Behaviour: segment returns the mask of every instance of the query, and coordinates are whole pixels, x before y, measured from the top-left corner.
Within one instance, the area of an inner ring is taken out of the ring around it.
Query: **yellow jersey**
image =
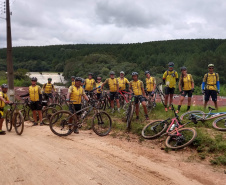
[[[179,82],[179,86],[183,86],[182,87],[184,91],[188,91],[192,89],[192,83],[194,83],[194,81],[191,74],[187,74],[187,76],[182,79],[182,75],[180,78]],[[183,83],[182,81],[183,79]]]
[[[86,91],[90,91],[93,90],[93,87],[96,83],[94,79],[88,79],[88,77],[85,81],[85,89]]]
[[[118,81],[120,90],[125,90],[126,88],[126,84],[129,84],[129,82],[127,78],[123,78],[122,80],[119,76]]]
[[[35,86],[29,86],[29,92],[30,100],[33,101],[39,101],[39,95],[41,95],[41,87],[37,85]]]
[[[151,78],[146,78],[146,88],[148,92],[152,92],[154,90],[154,86],[156,83],[156,81],[154,77],[149,77]]]
[[[72,81],[71,85],[75,85],[75,81]]]
[[[97,93],[101,93],[101,89],[99,88],[98,88],[100,86],[104,83],[100,82],[98,83],[96,83],[96,89],[97,87],[98,89],[97,88]]]
[[[49,94],[52,93],[53,88],[55,91],[54,85],[50,83],[47,83],[43,85],[44,94],[45,93]]]
[[[163,79],[165,79],[166,85],[167,86],[170,88],[176,88],[176,80],[178,77],[178,73],[175,71],[174,70],[172,71],[167,70],[163,75]]]
[[[2,97],[7,101],[9,101],[9,99],[6,93],[0,92],[0,97]],[[5,102],[1,100],[0,101],[0,108],[2,108],[2,110],[5,106]]]
[[[114,78],[114,79],[109,78],[105,80],[104,84],[106,84],[106,82],[109,86],[110,92],[117,92],[118,83],[118,79]]]
[[[139,96],[137,95],[142,95],[143,93],[142,89],[144,88],[143,82],[140,80],[136,81],[132,80],[129,85],[129,88],[132,89],[132,90],[134,94],[134,95]]]
[[[219,74],[214,72],[215,73],[210,74],[210,73],[205,74],[203,80],[203,82],[206,82],[206,89],[209,90],[217,90],[217,86],[216,85],[218,80],[219,82]]]
[[[78,88],[72,85],[72,86],[69,87],[68,93],[71,93],[70,98],[71,101],[76,101],[74,102],[72,103],[74,104],[81,104],[82,96],[86,95],[85,94],[84,90],[81,86],[79,87]]]

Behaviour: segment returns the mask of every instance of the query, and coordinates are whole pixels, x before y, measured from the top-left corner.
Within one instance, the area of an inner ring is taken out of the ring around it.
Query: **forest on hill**
[[[125,71],[127,79],[131,79],[131,73],[136,70],[139,74],[141,79],[145,80],[144,71],[146,70],[150,70],[152,75],[156,77],[158,81],[161,81],[162,74],[167,68],[168,62],[173,61],[175,64],[175,68],[180,74],[180,67],[185,66],[188,68],[188,72],[193,75],[196,85],[196,89],[200,89],[200,85],[203,77],[207,70],[207,65],[211,63],[215,64],[215,71],[219,73],[221,85],[226,84],[226,74],[224,70],[226,69],[226,39],[195,39],[191,40],[179,40],[159,41],[143,43],[125,44],[87,44],[61,45],[34,47],[13,47],[13,61],[15,71],[25,69],[29,71],[38,72],[48,71],[61,72],[63,71],[66,79],[68,79],[73,75],[85,78],[89,72],[93,72],[95,76],[102,76],[103,79],[107,78],[110,71],[114,70],[118,75],[121,70]],[[6,49],[0,49],[0,71],[6,71]]]

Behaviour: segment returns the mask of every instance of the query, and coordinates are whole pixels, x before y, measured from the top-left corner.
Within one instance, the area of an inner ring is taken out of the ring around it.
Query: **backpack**
[[[177,71],[173,70],[173,73],[171,74],[174,78],[175,76],[175,72]],[[169,70],[167,70],[167,76],[170,75],[168,74]]]

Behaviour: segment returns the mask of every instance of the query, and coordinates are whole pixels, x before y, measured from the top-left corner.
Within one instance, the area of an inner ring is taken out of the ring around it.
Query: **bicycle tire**
[[[54,108],[58,111],[62,110],[63,109],[61,105],[59,104],[51,104],[47,107],[50,107]]]
[[[203,111],[195,110],[194,111],[190,111],[185,113],[180,116],[180,120],[184,121],[185,122],[191,121],[190,116],[191,118],[191,114],[195,116],[195,117],[199,119],[196,120],[204,120],[205,116],[205,113]],[[198,114],[200,115],[195,115]]]
[[[170,148],[171,149],[179,149],[184,148],[184,147],[189,145],[193,142],[197,135],[196,129],[195,131],[193,128],[182,128],[177,130],[180,134],[182,134],[182,136],[176,136],[176,130],[170,133],[170,134],[166,139],[165,143],[166,147]],[[191,133],[186,133],[186,138],[187,138],[184,144],[178,146],[178,145],[176,146],[177,143],[180,142],[185,139],[185,133],[183,133],[181,132],[186,132],[184,131],[188,131]],[[176,144],[173,143],[177,142],[176,143]],[[171,143],[172,141],[172,145]],[[179,140],[181,141],[178,141]]]
[[[95,133],[100,136],[105,136],[109,134],[111,130],[112,125],[112,121],[110,116],[106,112],[102,111],[98,113],[97,113],[93,116],[92,123],[92,128]]]
[[[165,105],[165,96],[163,92],[161,91],[160,90],[159,94],[162,104]]]
[[[72,115],[73,115],[72,113],[68,111],[62,110],[63,111],[59,111],[53,114],[50,119],[50,125],[49,123],[50,129],[55,135],[62,137],[60,136],[67,136],[71,134],[74,130],[76,121]],[[72,119],[71,123],[69,125],[67,118],[69,117],[73,118]],[[64,129],[66,127],[64,126],[68,126],[68,128]],[[65,132],[60,132],[63,130],[63,128]],[[66,117],[65,119],[63,118]],[[58,121],[55,121],[56,120]]]
[[[42,122],[44,125],[49,125],[50,119],[53,114],[57,112],[57,109],[56,109],[52,107],[47,107],[46,109],[42,110],[43,119]],[[56,120],[56,119],[52,121],[54,122],[58,121]]]
[[[127,128],[128,130],[131,129],[131,123],[134,111],[134,106],[132,103],[129,107],[129,109],[127,115]]]
[[[31,122],[34,122],[33,116],[33,112],[29,106],[27,113],[28,111],[28,117]],[[37,122],[39,119],[39,117],[37,113]]]
[[[22,109],[20,112],[22,113],[24,120],[26,120],[27,114],[25,109]]]
[[[213,127],[214,128],[220,131],[226,131],[226,116],[222,117],[221,117],[213,121],[212,125]]]
[[[6,128],[9,133],[12,129],[12,124],[11,115],[11,111],[9,110],[7,110],[5,119],[6,121]]]
[[[141,134],[142,134],[142,138],[143,137],[146,139],[154,139],[158,137],[164,133],[166,131],[167,127],[167,123],[163,121],[156,121],[152,122],[148,124],[143,128]],[[155,126],[157,127],[158,125],[158,131],[155,127]]]
[[[15,128],[16,133],[19,135],[21,135],[23,133],[24,127],[24,118],[21,112],[18,112],[14,114],[13,120],[13,124]]]

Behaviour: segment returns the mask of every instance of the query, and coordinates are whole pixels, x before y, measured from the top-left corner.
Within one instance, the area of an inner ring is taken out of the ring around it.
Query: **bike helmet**
[[[4,88],[8,88],[8,85],[6,84],[2,84],[1,86],[2,90]]]
[[[168,65],[169,66],[170,66],[174,67],[174,63],[173,62],[169,62]]]
[[[75,79],[75,76],[72,76],[70,77]]]
[[[214,64],[210,64],[209,63],[208,68],[210,67],[214,67]]]
[[[93,73],[89,73],[87,74],[93,76]]]
[[[181,66],[181,71],[185,70],[186,72],[187,69],[184,65],[182,68]]]
[[[116,72],[112,71],[111,70],[110,75],[115,75],[115,73]]]
[[[121,71],[120,74],[124,74],[125,75],[124,71]]]
[[[82,78],[81,77],[77,77],[76,76],[75,81],[81,81],[82,83]]]
[[[138,73],[136,72],[132,72],[132,76],[133,76],[137,75],[138,77]]]
[[[145,71],[145,75],[148,74],[150,74],[150,71]]]
[[[48,78],[48,81],[52,81],[52,78]]]
[[[32,77],[31,80],[32,81],[36,81],[37,83],[37,78],[36,77]]]

